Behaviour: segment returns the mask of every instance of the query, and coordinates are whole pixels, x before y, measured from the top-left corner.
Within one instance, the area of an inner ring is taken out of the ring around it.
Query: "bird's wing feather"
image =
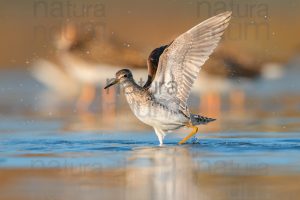
[[[160,57],[157,71],[154,79],[149,89],[156,99],[173,110],[180,110],[186,113],[187,109],[186,103],[190,93],[193,84],[197,77],[202,66],[216,47],[225,29],[228,25],[231,16],[231,12],[225,12],[206,20],[176,38],[170,46],[164,50],[163,54]]]
[[[148,79],[144,86],[142,87],[147,88],[151,85],[151,84],[155,76],[157,70],[160,57],[163,52],[170,44],[169,45],[165,45],[157,48],[152,51],[149,56],[147,60],[148,78]]]

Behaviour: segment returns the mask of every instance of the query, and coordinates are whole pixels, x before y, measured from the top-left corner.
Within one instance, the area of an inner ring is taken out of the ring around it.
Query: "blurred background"
[[[249,110],[253,110],[250,106],[258,107],[256,100],[266,98],[268,93],[271,97],[266,102],[269,107],[273,105],[277,110],[291,105],[290,101],[295,101],[298,91],[296,75],[298,71],[300,44],[299,34],[300,28],[296,20],[299,16],[299,1],[282,2],[258,1],[145,1],[49,1],[1,1],[1,46],[0,50],[1,84],[1,111],[5,114],[51,114],[74,116],[74,112],[84,111],[98,116],[109,107],[108,116],[129,108],[124,104],[124,97],[118,97],[113,90],[107,95],[102,89],[108,79],[114,76],[115,71],[121,68],[137,69],[135,76],[136,81],[142,83],[146,81],[146,60],[150,52],[155,48],[168,43],[193,26],[207,18],[226,10],[233,10],[233,17],[221,43],[209,60],[203,67],[201,77],[194,87],[193,94],[197,98],[191,98],[195,111],[216,117],[223,112],[233,111],[249,116]],[[267,106],[261,106],[260,112]]]
[[[297,199],[299,192],[296,182],[299,178],[299,168],[300,92],[300,29],[299,18],[300,0],[281,1],[277,0],[167,0],[163,1],[155,0],[84,0],[1,0],[0,5],[0,172],[3,199],[38,199],[98,198],[102,195],[108,199],[139,199],[143,198],[170,199],[178,198],[196,199],[279,199],[289,192],[289,199]],[[232,18],[220,44],[203,67],[192,91],[189,103],[193,112],[218,119],[213,123],[200,127],[200,135],[186,146],[180,147],[175,145],[189,130],[182,130],[166,139],[169,148],[158,148],[156,138],[151,128],[139,122],[131,112],[120,88],[102,89],[120,68],[131,68],[136,82],[142,85],[147,79],[147,58],[153,49],[169,43],[182,33],[204,20],[225,11],[233,11]],[[137,188],[141,192],[131,195]],[[39,192],[34,191],[35,186],[39,188]],[[294,180],[288,179],[292,173]],[[261,187],[255,184],[262,182]]]

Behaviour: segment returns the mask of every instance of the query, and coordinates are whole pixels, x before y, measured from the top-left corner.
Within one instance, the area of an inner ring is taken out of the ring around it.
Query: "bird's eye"
[[[127,78],[127,74],[126,73],[123,77]]]

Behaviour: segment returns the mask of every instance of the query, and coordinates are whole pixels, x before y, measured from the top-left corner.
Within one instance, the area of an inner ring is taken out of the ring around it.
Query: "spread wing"
[[[148,79],[144,86],[142,87],[147,88],[151,85],[151,84],[154,79],[158,66],[159,60],[161,55],[167,47],[169,47],[170,43],[169,45],[165,45],[157,48],[152,51],[149,56],[147,60],[148,78]]]
[[[159,102],[167,106],[174,111],[180,110],[187,114],[189,113],[186,105],[192,86],[197,77],[202,66],[216,47],[225,29],[228,25],[231,17],[231,12],[225,12],[206,20],[176,38],[168,48],[166,48],[160,57],[156,74],[154,79],[149,89],[149,90]]]

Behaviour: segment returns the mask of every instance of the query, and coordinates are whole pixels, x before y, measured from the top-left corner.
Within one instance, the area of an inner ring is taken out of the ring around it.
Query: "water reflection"
[[[129,187],[134,186],[139,188],[143,188],[143,190],[137,189],[136,192],[127,194],[126,199],[145,199],[145,195],[150,199],[198,199],[199,195],[199,191],[195,182],[195,173],[191,156],[188,149],[179,147],[167,147],[163,148],[151,148],[141,149],[134,151],[130,161],[130,166],[134,166],[134,170],[132,174],[128,174],[126,185]]]
[[[51,165],[41,165],[42,161],[38,159],[39,154],[30,159],[38,160],[40,162],[28,169],[2,169],[0,172],[1,183],[0,184],[1,199],[87,199],[122,199],[126,200],[139,199],[205,199],[229,200],[256,199],[298,199],[300,196],[299,184],[300,178],[298,174],[286,174],[274,169],[268,164],[269,160],[263,161],[264,165],[260,165],[261,161],[251,160],[252,164],[248,164],[240,159],[236,160],[222,156],[220,161],[209,158],[209,152],[201,151],[196,154],[198,146],[184,145],[186,146],[148,147],[140,147],[134,148],[122,162],[118,164],[118,168],[112,167],[104,167],[101,163],[101,159],[98,160],[92,159],[84,164],[74,164],[70,159],[62,162],[54,158],[50,161]],[[196,157],[204,159],[201,162],[197,161]]]

